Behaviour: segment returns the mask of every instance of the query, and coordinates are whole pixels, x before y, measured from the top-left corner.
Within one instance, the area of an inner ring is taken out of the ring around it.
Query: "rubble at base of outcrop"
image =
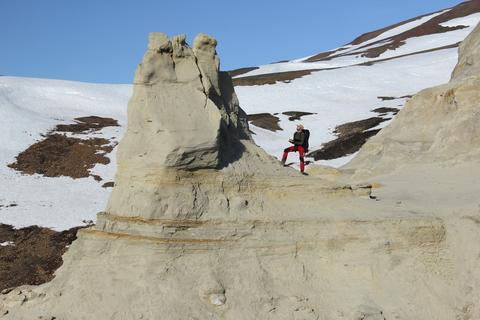
[[[96,226],[78,231],[78,238],[64,256],[64,263],[52,281],[37,287],[20,287],[0,294],[0,318],[11,319],[342,319],[366,320],[389,319],[480,319],[480,231],[479,195],[478,130],[472,126],[479,112],[475,108],[479,86],[476,76],[458,77],[447,85],[425,91],[412,99],[390,126],[365,145],[351,165],[340,170],[312,166],[311,175],[307,177],[281,165],[253,143],[249,136],[245,115],[239,107],[230,79],[220,71],[214,38],[204,35],[197,36],[192,50],[181,36],[170,39],[161,33],[150,34],[148,50],[135,76],[134,92],[129,104],[127,133],[119,146],[117,177],[106,210],[98,215]],[[478,27],[469,41],[480,38]]]

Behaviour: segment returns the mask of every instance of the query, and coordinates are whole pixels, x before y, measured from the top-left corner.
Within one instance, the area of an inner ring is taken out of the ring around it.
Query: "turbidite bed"
[[[105,212],[99,214],[96,226],[81,231],[64,258],[64,263],[52,281],[43,285],[16,288],[0,294],[0,318],[13,319],[351,319],[359,320],[424,319],[480,319],[480,173],[480,133],[477,125],[480,120],[480,76],[478,68],[480,31],[478,27],[461,47],[459,63],[449,84],[423,91],[413,98],[390,126],[369,141],[349,165],[339,170],[311,166],[308,178],[281,164],[252,143],[244,113],[240,108],[230,79],[226,73],[220,72],[215,39],[200,33],[190,49],[183,36],[170,38],[160,33],[150,33],[148,49],[135,75],[134,90],[128,109],[128,129],[118,149],[118,169],[114,187]]]

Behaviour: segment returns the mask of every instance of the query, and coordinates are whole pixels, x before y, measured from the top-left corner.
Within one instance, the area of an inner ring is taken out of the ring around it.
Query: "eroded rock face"
[[[133,95],[128,105],[128,125],[126,133],[118,148],[118,168],[115,185],[106,211],[112,214],[150,218],[169,217],[198,218],[211,208],[221,214],[229,210],[229,200],[223,193],[223,187],[214,174],[203,174],[198,170],[219,169],[229,166],[241,157],[248,145],[253,153],[263,152],[254,146],[249,136],[245,112],[241,110],[228,73],[219,72],[220,62],[215,50],[218,41],[202,33],[195,38],[193,49],[188,46],[184,34],[170,39],[163,33],[150,33],[147,51],[135,74]],[[273,160],[262,154],[263,161],[271,164]]]
[[[227,100],[223,100],[220,83],[219,60],[215,50],[217,40],[202,34],[195,39],[194,51],[186,43],[184,34],[170,39],[163,33],[150,33],[148,49],[135,74],[133,95],[129,103],[127,131],[118,151],[119,174],[123,174],[130,167],[141,167],[143,171],[156,171],[170,167],[180,168],[192,170],[218,167],[229,160],[225,155],[222,144],[232,147],[233,141],[224,141],[220,140],[222,130],[228,131],[236,138],[247,135],[245,123],[238,111],[238,100],[231,93]]]

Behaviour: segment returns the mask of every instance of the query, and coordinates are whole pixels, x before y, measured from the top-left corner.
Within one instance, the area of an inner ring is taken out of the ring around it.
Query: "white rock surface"
[[[348,169],[314,168],[310,177],[303,177],[292,169],[284,168],[252,143],[228,78],[211,70],[218,70],[218,57],[212,52],[216,41],[201,34],[191,51],[182,36],[168,40],[163,34],[153,34],[145,57],[136,74],[134,93],[129,105],[129,123],[125,138],[121,141],[116,184],[105,213],[99,214],[97,226],[79,231],[79,236],[64,257],[64,264],[57,272],[54,280],[38,287],[21,287],[0,295],[0,313],[6,319],[365,319],[480,319],[480,205],[478,201],[480,170],[475,128],[470,125],[477,115],[476,76],[461,77],[444,86],[422,92],[400,114],[390,127],[370,142]],[[348,184],[348,180],[369,182],[365,186]]]

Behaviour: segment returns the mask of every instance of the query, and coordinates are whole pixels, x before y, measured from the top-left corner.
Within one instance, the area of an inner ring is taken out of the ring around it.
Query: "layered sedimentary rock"
[[[357,156],[342,171],[349,172],[349,180],[369,182],[380,187],[374,189],[371,196],[378,200],[417,214],[427,214],[442,220],[445,226],[446,246],[448,254],[443,254],[438,258],[448,260],[450,274],[448,278],[452,285],[450,289],[437,291],[445,302],[456,304],[457,313],[431,316],[432,319],[480,319],[480,293],[478,285],[480,281],[480,247],[477,241],[480,230],[480,202],[478,198],[480,187],[480,121],[480,71],[478,62],[480,58],[480,26],[477,26],[459,47],[459,62],[453,72],[449,83],[421,91],[411,99],[399,113],[393,122],[364,145]]]
[[[435,190],[421,194],[427,198],[411,196],[393,179],[382,180],[366,173],[396,172],[402,161],[429,161],[429,154],[441,154],[425,138],[417,148],[418,137],[400,141],[407,147],[374,153],[364,150],[351,167],[345,170],[304,177],[270,157],[253,143],[229,78],[219,70],[219,60],[215,52],[216,40],[206,35],[199,35],[190,49],[183,36],[171,38],[159,33],[150,34],[148,49],[135,75],[134,93],[129,104],[127,132],[119,147],[117,177],[106,211],[99,214],[96,226],[82,231],[64,257],[64,264],[51,282],[37,287],[21,287],[0,295],[0,309],[5,319],[351,319],[359,320],[410,319],[480,319],[479,292],[480,218],[473,195],[479,187],[472,183],[463,204],[458,197],[454,207],[442,207]],[[441,123],[418,124],[415,120],[423,121],[442,113],[425,110],[440,100],[440,106],[455,115],[450,119],[460,127],[463,119],[471,119],[475,109],[468,107],[470,89],[459,84],[453,95],[460,111],[442,104],[447,98],[433,94],[417,100],[419,112],[411,106],[401,113],[423,114],[417,118],[406,117],[410,125],[423,130],[419,135],[428,137],[446,126]],[[471,165],[475,150],[468,149],[468,143],[476,143],[472,135],[470,141],[458,146],[453,141],[442,145],[466,151],[446,154],[445,161]],[[421,175],[412,168],[405,176],[409,183],[421,186]],[[383,136],[382,141],[398,140],[393,121],[391,137]],[[470,173],[458,187],[477,177]],[[387,159],[395,161],[388,171]],[[366,182],[353,185],[349,180]],[[445,185],[445,178],[437,179]]]

